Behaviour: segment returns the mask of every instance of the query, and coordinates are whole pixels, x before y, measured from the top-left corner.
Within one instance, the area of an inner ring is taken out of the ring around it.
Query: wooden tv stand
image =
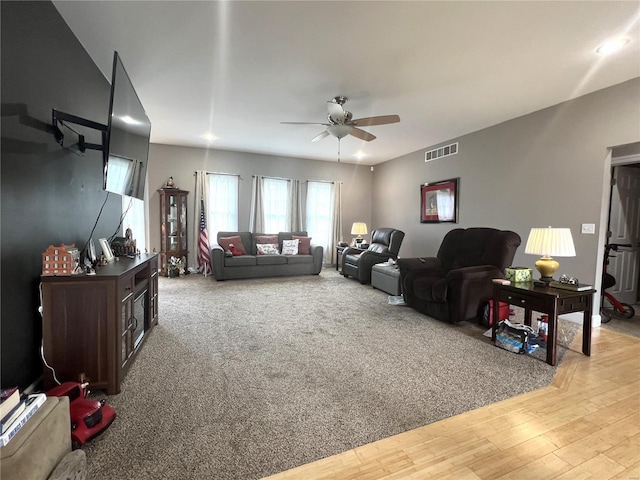
[[[46,362],[53,368],[59,381],[77,381],[84,375],[92,388],[104,389],[110,395],[119,393],[122,381],[151,330],[158,323],[158,254],[142,254],[136,258],[119,257],[119,261],[97,267],[96,275],[42,276],[43,336],[43,349]],[[56,385],[52,371],[44,364],[44,385],[47,390]]]

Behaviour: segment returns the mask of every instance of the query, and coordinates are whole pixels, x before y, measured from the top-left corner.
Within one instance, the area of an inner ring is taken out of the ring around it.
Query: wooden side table
[[[531,325],[533,311],[549,315],[549,328],[547,342],[547,364],[556,365],[557,328],[559,315],[576,312],[583,312],[583,328],[582,351],[585,355],[590,356],[591,346],[591,320],[594,289],[577,292],[546,287],[537,287],[531,282],[521,282],[508,285],[494,284],[493,291],[493,318],[499,318],[499,302],[504,302],[516,306],[524,308],[525,314],[525,324]],[[492,338],[495,344],[498,321],[492,324]]]

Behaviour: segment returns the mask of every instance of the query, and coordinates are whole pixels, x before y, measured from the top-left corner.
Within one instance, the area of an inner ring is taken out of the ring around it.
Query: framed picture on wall
[[[459,178],[455,178],[436,182],[426,183],[421,186],[421,206],[420,219],[421,223],[441,223],[446,222],[453,223],[457,223],[458,219],[458,188]]]

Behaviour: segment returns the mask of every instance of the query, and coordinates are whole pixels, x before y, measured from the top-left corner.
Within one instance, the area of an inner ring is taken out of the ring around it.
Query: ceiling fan
[[[327,127],[326,129],[311,140],[311,142],[316,142],[330,135],[335,136],[339,140],[347,135],[351,135],[365,141],[371,141],[375,139],[375,136],[358,127],[383,125],[400,122],[400,117],[397,115],[389,115],[352,119],[352,113],[344,109],[344,105],[348,99],[344,96],[337,96],[327,102],[328,114],[328,123],[310,122],[280,122],[284,124],[313,125],[322,125]]]

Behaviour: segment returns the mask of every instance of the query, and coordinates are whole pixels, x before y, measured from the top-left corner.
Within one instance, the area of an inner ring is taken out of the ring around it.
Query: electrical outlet
[[[584,234],[595,234],[595,224],[591,223],[587,224],[587,223],[581,225],[581,233]]]

